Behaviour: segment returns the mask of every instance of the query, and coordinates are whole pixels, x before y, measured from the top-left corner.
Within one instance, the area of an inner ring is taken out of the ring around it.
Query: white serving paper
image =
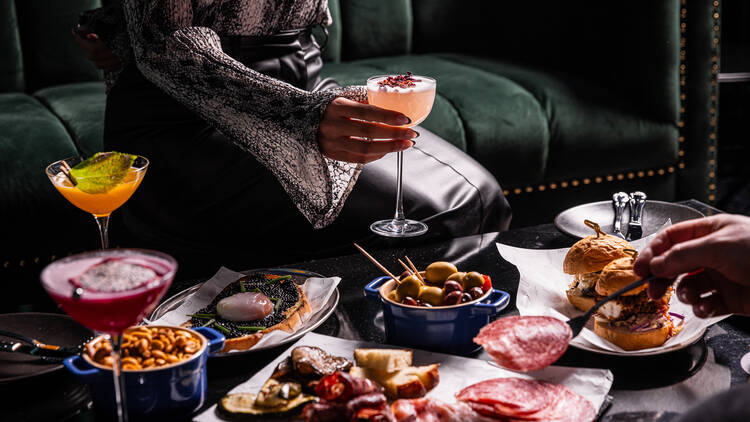
[[[197,312],[206,306],[228,285],[245,276],[245,274],[232,271],[222,266],[215,275],[207,281],[196,291],[185,299],[179,307],[165,314],[158,319],[149,323],[155,325],[163,325],[180,326],[188,320],[190,315]],[[322,311],[341,279],[339,277],[321,278],[312,277],[307,279],[301,288],[311,306],[312,312],[302,318],[303,323],[300,328],[304,326],[307,321],[313,321],[318,317],[318,313]],[[254,347],[259,347],[263,345],[277,345],[295,334],[280,330],[275,330],[264,335]],[[238,352],[233,350],[228,353]]]
[[[455,402],[455,394],[465,387],[487,379],[503,377],[517,377],[541,380],[563,385],[584,397],[598,410],[604,401],[613,381],[613,375],[609,370],[599,369],[559,367],[553,366],[532,373],[518,373],[500,368],[487,361],[445,354],[414,350],[413,357],[413,365],[418,366],[439,363],[440,383],[426,395],[447,402]],[[301,345],[316,346],[334,355],[346,357],[353,360],[353,351],[357,348],[397,348],[394,346],[348,340],[312,333],[308,333],[264,368],[243,383],[232,389],[229,393],[257,393],[280,361],[289,356],[293,348]],[[204,422],[224,421],[216,412],[216,404],[194,418],[195,421]]]
[[[502,258],[516,266],[520,274],[519,286],[515,304],[521,315],[544,315],[566,320],[584,314],[568,302],[565,292],[573,279],[573,275],[565,274],[562,269],[565,256],[569,248],[547,250],[519,248],[497,243],[497,247]],[[669,339],[660,347],[635,351],[626,351],[595,334],[593,330],[593,318],[578,336],[572,340],[570,344],[587,349],[597,349],[622,354],[641,355],[665,352],[678,349],[690,344],[699,338],[707,327],[727,317],[723,316],[706,319],[699,318],[694,315],[691,307],[679,301],[673,293],[670,302],[670,311],[685,316],[683,329],[676,335]],[[657,233],[630,243],[638,250],[643,249]],[[662,228],[671,225],[669,221]]]

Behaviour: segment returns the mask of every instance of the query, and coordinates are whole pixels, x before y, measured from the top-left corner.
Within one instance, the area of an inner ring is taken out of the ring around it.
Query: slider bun
[[[581,295],[577,290],[569,289],[566,292],[568,299],[573,306],[581,311],[586,312],[596,303],[594,297]]]
[[[603,296],[609,295],[631,283],[639,280],[642,278],[633,272],[633,265],[635,260],[631,257],[627,257],[614,260],[605,266],[602,270],[598,281],[595,288],[596,292]],[[623,296],[629,296],[638,294],[647,288],[647,283],[635,289],[629,291],[623,294]]]
[[[629,351],[645,349],[663,345],[669,336],[670,330],[670,324],[664,324],[662,327],[641,332],[635,332],[626,327],[620,327],[612,325],[607,321],[601,321],[595,318],[594,332],[601,337],[618,346],[625,350]]]
[[[634,249],[630,243],[618,237],[610,235],[591,235],[580,240],[570,248],[565,257],[563,264],[563,269],[566,274],[580,274],[600,271],[607,264],[613,260],[628,256],[623,250],[626,249]]]

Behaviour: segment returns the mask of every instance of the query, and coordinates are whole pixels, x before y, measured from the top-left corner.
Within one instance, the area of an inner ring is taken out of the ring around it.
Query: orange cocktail
[[[70,203],[82,210],[92,214],[99,229],[102,250],[109,247],[108,226],[110,214],[124,204],[133,194],[139,186],[145,175],[150,162],[145,157],[115,152],[96,153],[85,161],[80,157],[74,157],[58,161],[51,164],[46,168],[46,174],[53,185]]]
[[[98,217],[107,216],[124,204],[132,195],[138,187],[143,179],[145,172],[139,170],[131,167],[123,181],[108,191],[103,193],[86,193],[74,186],[70,180],[61,172],[56,175],[51,179],[54,186],[67,200],[77,207]]]

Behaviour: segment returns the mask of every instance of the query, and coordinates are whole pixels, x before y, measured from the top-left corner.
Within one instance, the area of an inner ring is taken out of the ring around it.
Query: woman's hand
[[[99,38],[95,33],[86,33],[74,30],[73,35],[76,42],[90,61],[99,69],[106,70],[111,70],[119,68],[121,65],[121,61]]]
[[[750,218],[742,216],[725,214],[682,222],[669,227],[658,234],[639,255],[635,264],[635,272],[642,277],[651,274],[661,278],[649,283],[648,293],[651,298],[661,297],[677,276],[700,269],[704,271],[684,276],[676,289],[677,296],[681,301],[691,305],[696,316],[703,317],[733,313],[750,315]]]
[[[368,163],[381,158],[388,153],[406,150],[415,144],[411,139],[418,137],[418,133],[408,128],[392,127],[411,123],[410,119],[401,113],[350,100],[339,96],[329,103],[320,124],[319,145],[322,152],[326,157],[336,160],[353,163]]]

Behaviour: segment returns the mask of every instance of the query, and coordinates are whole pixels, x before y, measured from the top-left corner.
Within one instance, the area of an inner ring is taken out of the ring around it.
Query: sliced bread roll
[[[407,367],[397,372],[391,373],[360,367],[352,367],[349,373],[353,376],[370,379],[384,387],[386,396],[390,399],[399,399],[418,398],[422,397],[439,383],[439,373],[438,369],[439,363],[420,367]]]
[[[386,373],[393,373],[405,368],[410,367],[412,363],[412,350],[404,349],[370,349],[362,348],[360,349],[355,349],[354,354],[356,365],[364,368]]]

